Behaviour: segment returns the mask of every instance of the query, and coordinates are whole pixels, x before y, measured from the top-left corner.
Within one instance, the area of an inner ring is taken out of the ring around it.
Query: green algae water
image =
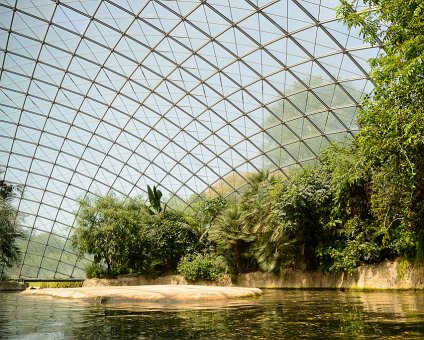
[[[0,339],[301,339],[350,339],[354,338],[417,339],[424,339],[424,291],[373,291],[367,292],[322,290],[318,291],[286,290],[264,290],[264,295],[258,298],[211,303],[204,302],[196,303],[124,303],[100,304],[32,296],[21,296],[17,293],[0,293]]]

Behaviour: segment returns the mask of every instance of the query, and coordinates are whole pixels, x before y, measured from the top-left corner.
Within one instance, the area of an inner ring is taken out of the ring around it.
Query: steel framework
[[[69,244],[79,199],[88,194],[101,195],[112,190],[125,196],[143,195],[147,184],[159,185],[173,202],[183,201],[206,192],[220,192],[219,183],[236,192],[250,173],[267,167],[288,177],[290,168],[314,161],[318,152],[331,141],[352,137],[357,130],[355,115],[362,97],[372,89],[368,74],[368,59],[378,56],[381,46],[370,46],[361,41],[358,31],[346,29],[334,16],[338,0],[217,0],[147,1],[111,0],[97,1],[0,0],[0,166],[7,181],[25,186],[24,195],[17,200],[17,207],[24,216],[21,223],[29,238],[20,245],[24,252],[21,264],[9,271],[9,275],[19,277],[52,278],[84,277],[84,267],[91,259],[78,259]]]

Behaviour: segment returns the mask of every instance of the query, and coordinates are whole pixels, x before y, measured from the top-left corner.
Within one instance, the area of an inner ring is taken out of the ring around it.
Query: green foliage
[[[278,226],[274,238],[277,239],[277,233],[290,250],[290,263],[296,267],[304,269],[312,269],[318,266],[316,254],[317,248],[328,239],[325,227],[328,223],[331,210],[331,205],[332,193],[329,174],[320,167],[306,168],[293,173],[290,179],[279,183],[276,189],[276,202],[275,211],[276,221]]]
[[[0,273],[0,281],[10,281],[10,277],[3,273]]]
[[[212,198],[204,198],[198,201],[192,202],[191,207],[192,213],[185,216],[187,221],[193,230],[197,233],[198,237],[198,241],[195,247],[195,251],[206,250],[211,247],[211,241],[209,235],[211,226],[215,220],[227,206],[228,204],[227,200],[221,196],[217,196]]]
[[[230,203],[222,198],[218,197],[206,200],[199,204],[200,208],[200,216],[205,216],[202,220],[210,224],[210,228],[206,228],[207,241],[210,241],[210,247],[204,249],[208,250],[212,249],[224,257],[229,265],[229,269],[233,272],[243,272],[251,270],[257,270],[258,266],[255,252],[255,248],[260,244],[259,240],[268,232],[274,229],[271,216],[273,203],[272,199],[270,200],[269,193],[275,180],[274,178],[270,177],[268,172],[264,171],[250,176],[246,187],[237,203]]]
[[[228,204],[226,200],[221,196],[217,196],[212,198],[207,198],[200,202],[198,211],[201,214],[202,224],[207,225],[211,225],[220,213],[226,208]]]
[[[148,227],[148,239],[151,249],[149,256],[149,271],[161,273],[174,270],[182,256],[194,249],[198,239],[196,232],[190,226],[186,221],[182,213],[169,210],[159,216],[155,216]]]
[[[217,218],[215,241],[220,247],[216,249],[223,253],[231,253],[233,257],[226,255],[233,263],[245,263],[236,267],[236,271],[253,269],[256,263],[262,270],[278,272],[288,267],[295,267],[305,269],[315,268],[320,264],[316,253],[323,242],[327,242],[330,233],[325,228],[330,219],[332,195],[330,185],[330,177],[327,171],[321,167],[316,167],[295,171],[291,175],[290,180],[276,179],[265,172],[260,172],[256,175],[251,176],[247,188],[240,198],[241,204],[226,211]]]
[[[363,107],[359,115],[360,132],[356,138],[357,145],[366,160],[370,177],[371,193],[370,197],[371,211],[385,233],[385,242],[392,244],[397,253],[418,258],[423,258],[424,212],[423,208],[424,192],[424,76],[424,4],[418,0],[405,1],[395,0],[368,0],[364,3],[373,6],[373,10],[354,14],[351,2],[343,0],[339,12],[345,22],[350,26],[360,27],[363,36],[372,43],[383,41],[385,52],[371,62],[372,69],[371,76],[375,89],[369,98],[363,103]]]
[[[370,216],[369,212],[370,206],[369,197],[370,199],[369,185],[370,179],[369,168],[365,159],[354,141],[353,143],[333,143],[319,155],[320,165],[328,175],[330,180],[331,191],[333,196],[333,207],[332,216],[334,219],[331,223],[335,224],[343,222],[336,219],[340,218],[346,219],[359,214],[363,219]]]
[[[258,173],[249,177],[247,188],[243,193],[240,200],[242,212],[241,221],[247,232],[252,233],[266,233],[275,227],[273,211],[274,210],[275,198],[271,194],[273,188],[277,181],[274,177],[270,176],[268,171],[259,171]]]
[[[388,222],[388,213],[383,217],[379,207],[389,202],[393,205],[402,204],[402,197],[398,194],[406,191],[402,187],[402,182],[395,176],[390,176],[384,179],[378,177],[384,176],[381,167],[375,168],[356,141],[349,145],[333,145],[322,154],[320,158],[322,165],[331,176],[332,204],[331,217],[326,227],[327,231],[331,232],[331,238],[319,248],[318,253],[324,268],[333,271],[345,270],[350,272],[358,266],[367,263],[378,263],[385,259],[392,259],[398,256],[414,256],[416,235],[404,225],[398,224],[396,219]]]
[[[178,265],[178,270],[181,275],[188,281],[205,280],[212,281],[216,281],[222,278],[228,271],[228,267],[224,257],[214,254],[204,254],[196,253],[198,254],[188,255],[183,257]]]
[[[93,255],[95,263],[101,263],[105,265],[108,272],[126,272],[128,264],[134,266],[138,269],[143,267],[143,260],[142,256],[145,251],[145,245],[143,241],[143,231],[141,227],[141,222],[144,216],[149,215],[147,206],[140,201],[134,200],[120,200],[112,195],[96,198],[86,198],[80,202],[80,207],[77,218],[77,227],[73,236],[73,245],[81,254],[86,253]]]
[[[372,216],[370,198],[370,178],[369,169],[365,160],[354,140],[352,144],[333,144],[320,155],[321,167],[328,175],[331,195],[331,200],[327,206],[327,213],[328,219],[324,227],[327,238],[318,248],[316,254],[320,261],[322,269],[333,271],[345,270],[350,272],[358,266],[364,263],[378,262],[385,256],[389,255],[387,248],[381,245],[382,239],[384,234]]]
[[[198,239],[196,232],[192,229],[182,213],[163,209],[153,215],[149,206],[139,199],[119,199],[111,194],[103,197],[89,198],[81,201],[77,219],[78,224],[73,235],[73,245],[80,253],[93,255],[95,264],[87,269],[86,277],[97,277],[114,276],[122,273],[135,272],[153,275],[175,270],[179,260],[182,256],[193,249]]]
[[[257,265],[265,271],[275,271],[286,265],[289,245],[286,241],[285,234],[281,234],[276,220],[275,211],[276,198],[274,190],[275,186],[278,182],[274,177],[270,176],[268,171],[261,171],[256,174],[249,177],[247,188],[241,196],[241,212],[240,221],[243,233],[249,237],[243,236],[243,241],[251,241],[253,238],[253,242],[246,253],[250,255],[252,259],[250,262],[254,269]]]
[[[360,265],[367,263],[377,263],[383,261],[385,256],[390,254],[389,250],[382,242],[383,235],[381,230],[377,224],[362,220],[358,217],[354,217],[346,222],[339,230],[334,243],[327,244],[322,248],[325,254],[320,255],[329,255],[331,261],[327,262],[325,268],[333,272],[344,271],[351,272]],[[327,257],[321,256],[325,259]]]
[[[191,212],[190,217],[192,220],[192,224],[195,228],[199,235],[206,234],[203,236],[207,237],[206,233],[217,217],[228,205],[227,201],[224,197],[220,196],[209,198],[205,198],[192,202],[191,207]]]
[[[246,232],[241,223],[241,209],[239,205],[233,205],[235,204],[229,206],[219,214],[211,228],[209,235],[210,239],[215,246],[217,252],[225,257],[227,263],[231,264],[231,270],[234,272],[242,272],[249,269],[251,260],[250,246],[254,240],[254,237]]]
[[[19,214],[12,202],[16,195],[22,193],[21,187],[10,184],[4,180],[0,180],[0,276],[2,276],[5,268],[11,267],[20,259],[20,250],[17,243],[18,239],[24,237],[23,233],[20,229],[18,225]]]

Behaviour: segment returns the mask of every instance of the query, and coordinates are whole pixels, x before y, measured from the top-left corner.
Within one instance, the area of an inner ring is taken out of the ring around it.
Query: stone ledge
[[[400,259],[393,261],[384,261],[383,263],[370,265],[364,265],[360,267],[351,274],[345,273],[331,274],[327,274],[320,272],[303,272],[299,270],[287,270],[283,272],[281,276],[269,273],[257,272],[238,275],[235,284],[242,287],[250,287],[253,285],[260,288],[277,288],[300,289],[406,289],[424,289],[424,266],[414,267],[402,268]]]

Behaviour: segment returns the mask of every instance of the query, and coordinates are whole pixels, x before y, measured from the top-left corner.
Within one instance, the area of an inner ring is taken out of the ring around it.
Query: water
[[[379,338],[392,339],[424,339],[424,292],[378,292],[271,290],[264,290],[264,296],[253,299],[233,300],[212,304],[153,304],[131,303],[97,304],[35,296],[21,296],[16,293],[0,293],[0,339],[171,339],[298,339],[303,338],[326,339]]]

